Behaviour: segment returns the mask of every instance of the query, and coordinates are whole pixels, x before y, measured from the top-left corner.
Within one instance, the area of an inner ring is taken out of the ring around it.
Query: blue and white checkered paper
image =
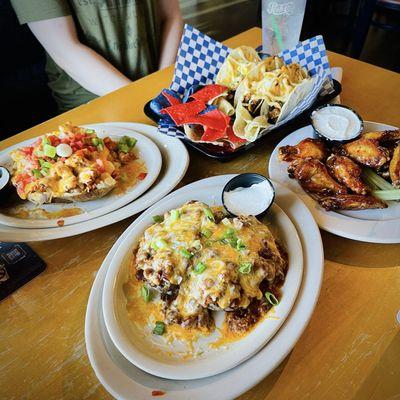
[[[189,25],[185,25],[176,60],[173,80],[169,88],[181,94],[194,85],[205,85],[214,83],[218,72],[231,50],[227,47]],[[333,89],[330,74],[330,68],[323,37],[319,35],[299,43],[294,48],[285,50],[279,54],[287,64],[292,63],[297,63],[306,69],[313,78],[313,89],[292,111],[285,119],[264,130],[263,134],[282,125],[298,115],[311,106],[319,95],[329,94]],[[183,131],[177,127],[166,125],[159,125],[158,129],[160,133],[180,138],[186,137]]]

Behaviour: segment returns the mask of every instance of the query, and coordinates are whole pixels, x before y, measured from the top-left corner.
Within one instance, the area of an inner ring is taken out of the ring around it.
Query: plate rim
[[[392,220],[366,220],[356,219],[346,215],[320,210],[317,208],[310,208],[307,203],[300,197],[311,213],[320,228],[335,235],[349,239],[354,240],[372,243],[393,244],[400,243],[400,236],[388,237],[376,232],[372,236],[367,234],[371,231],[365,228],[367,224],[371,225],[379,226],[391,224],[396,225],[400,219]],[[295,135],[300,131],[312,129],[311,124],[294,131],[282,139],[275,147],[270,157],[268,164],[268,175],[277,182],[292,191],[291,187],[277,179],[275,172],[279,163],[278,154],[279,147],[283,145],[290,136]],[[383,123],[365,120],[363,125],[370,124],[380,125],[388,129],[398,129],[395,126]],[[351,223],[353,227],[360,226],[366,234],[352,230]],[[335,225],[335,218],[338,220]]]
[[[114,211],[99,217],[94,218],[84,223],[79,223],[62,227],[42,228],[15,228],[0,224],[0,240],[7,241],[20,241],[29,242],[56,239],[73,236],[84,233],[110,225],[132,216],[144,210],[166,195],[178,185],[185,175],[188,168],[190,159],[189,154],[185,146],[179,139],[158,134],[155,126],[147,124],[130,122],[106,122],[104,123],[94,123],[89,125],[106,125],[115,126],[137,131],[145,136],[148,136],[155,141],[157,146],[162,146],[169,160],[167,169],[160,172],[162,173],[173,174],[174,181],[164,187],[161,186],[165,178],[163,178],[134,201]],[[175,151],[179,151],[180,157],[172,157],[176,153],[171,150],[170,146],[176,147]],[[146,198],[146,202],[144,206],[139,204],[144,196]],[[158,192],[157,196],[147,199],[154,191]],[[171,168],[176,168],[178,165],[179,169],[176,174]]]
[[[97,217],[108,214],[130,203],[141,196],[145,192],[150,189],[160,173],[162,166],[162,158],[160,150],[153,140],[139,132],[127,131],[126,134],[136,138],[138,141],[138,151],[147,154],[147,158],[151,158],[153,165],[151,171],[146,162],[147,174],[145,179],[136,183],[130,190],[119,197],[114,199],[108,196],[108,194],[104,197],[106,201],[104,205],[98,208],[83,212],[77,215],[63,218],[41,219],[22,219],[5,215],[0,212],[0,224],[16,228],[32,229],[43,228],[50,228],[58,226],[58,221],[62,219],[65,226],[86,222]],[[9,157],[9,154],[12,149],[27,145],[37,139],[40,135],[15,144],[6,148],[0,152],[0,157]],[[122,136],[125,132],[124,128],[109,126],[105,128],[98,126],[87,124],[83,124],[79,127],[90,128],[95,128],[103,130],[112,129],[120,131],[112,134],[109,136]],[[84,208],[86,202],[69,203],[69,204],[78,207],[80,206]],[[60,208],[67,203],[59,203]],[[106,197],[109,197],[108,202]]]
[[[294,289],[285,302],[278,323],[270,326],[270,331],[263,341],[255,340],[251,349],[243,354],[243,350],[239,349],[235,352],[235,346],[230,349],[236,355],[225,353],[220,357],[225,359],[225,363],[210,365],[211,361],[206,359],[199,360],[200,364],[188,365],[177,363],[169,364],[152,358],[141,352],[132,343],[116,317],[116,310],[118,306],[115,302],[115,287],[121,268],[127,256],[131,251],[131,242],[138,238],[149,225],[151,215],[163,213],[159,208],[166,208],[165,202],[176,202],[183,203],[193,199],[192,193],[197,189],[193,188],[190,192],[186,190],[179,193],[173,193],[166,199],[161,199],[145,212],[128,227],[129,233],[116,249],[110,262],[103,288],[103,300],[102,305],[104,321],[109,335],[115,346],[125,358],[145,372],[167,379],[186,380],[200,379],[217,375],[235,367],[253,355],[266,345],[278,331],[290,313],[292,308],[295,303],[302,280],[303,270],[303,251],[301,242],[294,224],[278,204],[273,204],[274,219],[279,219],[287,234],[294,235],[292,246],[292,250],[298,251],[297,257],[301,257],[300,265],[296,265],[296,257],[292,262],[292,272],[288,282],[294,281]],[[210,185],[201,188],[208,191],[219,184]],[[221,196],[211,195],[219,203]],[[268,318],[262,323],[267,323]],[[240,353],[241,357],[235,357]]]
[[[287,213],[298,230],[305,249],[304,258],[306,267],[298,298],[294,306],[295,310],[270,342],[287,347],[272,359],[268,353],[268,345],[250,359],[237,367],[210,380],[210,378],[196,381],[185,381],[181,384],[184,395],[177,389],[170,395],[167,390],[164,399],[169,400],[185,400],[189,394],[193,400],[204,399],[204,388],[198,396],[199,387],[191,388],[191,382],[200,384],[205,381],[204,386],[211,387],[210,391],[205,393],[210,397],[222,384],[223,388],[218,395],[219,400],[231,399],[240,395],[255,386],[275,369],[290,352],[308,325],[316,305],[321,288],[324,269],[324,255],[321,236],[317,225],[310,212],[303,202],[291,191],[284,186],[275,182],[283,196],[277,195],[278,203]],[[88,357],[95,374],[106,390],[116,398],[129,400],[134,392],[138,399],[147,398],[151,395],[152,388],[141,383],[128,376],[121,365],[115,363],[104,340],[102,329],[102,315],[98,305],[101,301],[103,282],[109,260],[107,255],[101,266],[91,289],[85,316],[85,340]],[[203,179],[203,181],[221,181],[226,182],[237,174],[217,176]],[[170,381],[154,377],[158,382],[152,389],[166,389],[164,385]],[[307,225],[308,233],[312,232],[316,240],[311,245],[304,231],[303,227]],[[264,369],[256,368],[259,362],[263,361],[263,357],[273,364]],[[252,374],[246,374],[244,368],[256,367]],[[114,248],[123,240],[126,230],[113,246]],[[313,293],[305,290],[310,286],[314,287]],[[290,334],[295,327],[296,335]],[[299,222],[293,221],[294,216],[298,218]],[[225,384],[233,381],[237,384]]]

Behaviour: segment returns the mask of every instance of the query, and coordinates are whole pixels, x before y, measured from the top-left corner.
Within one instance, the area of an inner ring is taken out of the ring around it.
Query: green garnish
[[[32,169],[31,171],[34,177],[38,179],[42,177],[42,175],[39,169]]]
[[[95,137],[93,138],[92,139],[92,143],[93,145],[101,148],[101,150],[104,146],[103,145],[103,140],[99,138]]]
[[[172,209],[170,216],[171,214],[171,219],[172,221],[176,221],[180,218],[180,214],[179,210],[175,210],[177,209],[173,210]]]
[[[151,299],[151,293],[149,288],[145,285],[144,284],[141,288],[141,295],[144,300],[146,303],[150,301]]]
[[[164,322],[160,321],[156,321],[155,326],[153,330],[153,334],[158,335],[163,335],[165,331],[165,326]]]
[[[187,250],[185,249],[180,249],[179,251],[182,256],[188,259],[192,258],[193,256],[193,254]]]
[[[127,143],[131,149],[132,148],[135,147],[136,143],[137,143],[137,139],[130,137],[128,137]]]
[[[163,239],[157,239],[156,241],[151,243],[151,245],[150,245],[152,249],[156,250],[168,247],[168,246],[167,242]]]
[[[271,305],[276,306],[279,304],[279,300],[276,298],[274,294],[268,291],[265,294],[265,296],[268,301]]]
[[[249,274],[252,270],[252,263],[250,262],[244,262],[239,264],[239,269],[238,269],[241,274]]]
[[[46,137],[44,137],[42,138],[42,142],[43,148],[45,145],[49,145],[51,144],[50,140]]]
[[[202,229],[201,231],[201,235],[207,238],[211,237],[212,236],[212,232],[208,229]]]
[[[204,272],[206,268],[206,265],[201,262],[199,262],[194,268],[194,270],[193,270],[195,274],[200,274]]]
[[[40,172],[43,176],[47,176],[49,174],[49,170],[46,168],[42,168],[40,171]]]
[[[95,133],[95,130],[91,129],[86,129],[86,133]]]
[[[237,239],[236,245],[236,249],[240,251],[241,250],[245,249],[246,247],[246,246],[243,241],[239,238],[240,239]]]
[[[156,215],[152,217],[152,218],[154,222],[155,223],[159,223],[163,222],[164,218],[162,215]]]
[[[125,153],[128,153],[129,151],[130,150],[128,145],[124,143],[118,143],[118,150],[119,150]]]
[[[50,158],[54,158],[56,155],[56,147],[53,146],[48,144],[45,144],[43,147],[44,155]]]
[[[215,222],[215,219],[213,213],[210,208],[206,208],[205,207],[204,212],[206,216],[210,221]]]
[[[48,169],[52,167],[52,164],[49,162],[45,160],[41,159],[39,159],[39,163],[42,168],[44,168]]]
[[[236,235],[236,231],[232,228],[227,228],[224,233],[223,236],[223,238],[228,238],[232,237]]]

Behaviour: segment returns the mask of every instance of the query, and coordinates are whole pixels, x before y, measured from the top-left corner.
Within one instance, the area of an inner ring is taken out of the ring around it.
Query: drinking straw
[[[277,23],[274,15],[271,15],[271,21],[272,27],[274,31],[278,44],[279,48],[279,52],[283,50],[283,42],[281,33]]]

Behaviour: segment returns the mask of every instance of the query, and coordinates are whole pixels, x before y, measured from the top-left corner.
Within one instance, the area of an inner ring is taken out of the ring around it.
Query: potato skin
[[[52,197],[48,196],[48,197],[45,201],[41,202],[36,201],[35,197],[35,193],[28,194],[28,200],[37,205],[53,203],[64,203],[83,202],[95,200],[103,197],[109,193],[116,186],[116,182],[114,185],[109,185],[105,187],[98,189],[91,190],[90,192],[76,193],[66,193],[59,197]]]

